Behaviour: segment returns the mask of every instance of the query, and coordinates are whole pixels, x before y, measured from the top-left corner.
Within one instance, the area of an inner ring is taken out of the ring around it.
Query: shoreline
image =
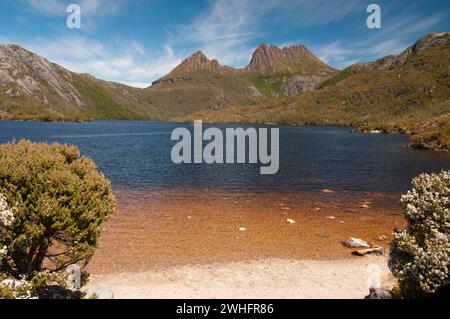
[[[407,136],[410,142],[404,146],[417,150],[444,153],[450,152],[450,148],[443,145],[436,144],[436,141],[429,141],[423,138],[415,140],[413,134],[402,129],[394,130],[390,130],[383,126],[374,126],[374,129],[368,129],[362,126],[359,126],[352,123],[345,124],[339,123],[268,123],[244,121],[240,122],[236,121],[213,121],[203,120],[203,123],[208,125],[217,124],[241,125],[248,126],[254,125],[259,126],[284,126],[289,127],[294,126],[304,127],[308,126],[339,127],[348,127],[352,133],[363,134],[400,135]],[[23,117],[0,118],[0,122],[23,122],[46,123],[70,123],[81,124],[105,121],[112,122],[137,122],[164,123],[191,124],[194,122],[189,119],[184,119],[170,118],[166,120],[156,119],[111,119],[75,118],[57,117],[53,118],[46,116],[28,116]]]
[[[389,290],[394,287],[395,282],[387,266],[386,257],[369,256],[361,259],[323,261],[270,259],[241,262],[207,264],[174,267],[165,270],[129,273],[99,274],[93,274],[85,290],[89,293],[95,291],[107,291],[116,299],[362,299],[369,294],[370,285]]]

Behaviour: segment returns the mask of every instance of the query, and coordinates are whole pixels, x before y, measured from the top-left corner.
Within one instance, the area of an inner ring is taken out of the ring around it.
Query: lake
[[[194,164],[175,165],[171,160],[171,149],[174,144],[170,139],[171,131],[180,126],[193,127],[187,124],[147,122],[113,121],[100,121],[89,123],[46,123],[24,122],[0,122],[0,143],[24,138],[35,141],[67,143],[78,146],[82,154],[92,158],[117,189],[178,188],[211,188],[232,191],[249,190],[254,191],[263,190],[287,192],[312,191],[326,188],[338,191],[364,191],[403,192],[409,188],[411,179],[422,172],[437,172],[442,169],[450,169],[450,154],[442,154],[411,149],[406,147],[409,137],[398,135],[376,135],[351,133],[350,127],[294,126],[277,126],[280,130],[280,169],[278,174],[273,176],[263,176],[259,174],[259,165],[247,164],[222,164],[218,165]],[[227,125],[213,125],[223,129],[237,126]]]
[[[97,163],[99,168],[112,182],[118,205],[117,213],[105,226],[98,249],[89,267],[92,273],[138,272],[190,264],[204,264],[262,259],[331,260],[351,258],[350,251],[342,246],[341,242],[351,236],[362,238],[386,249],[394,228],[405,227],[399,202],[400,195],[410,189],[411,179],[423,172],[437,172],[443,169],[450,169],[450,154],[421,151],[406,147],[409,137],[398,135],[376,135],[351,133],[350,127],[294,126],[277,126],[280,130],[280,169],[278,175],[260,175],[260,165],[240,164],[207,165],[203,164],[177,165],[171,161],[171,131],[181,126],[192,129],[193,124],[115,121],[101,121],[89,123],[58,123],[0,122],[0,143],[24,138],[35,141],[67,143],[78,146],[82,154],[90,157]],[[298,224],[288,226],[287,219],[294,219]],[[224,129],[235,125],[213,125]],[[389,240],[379,240],[384,235]]]

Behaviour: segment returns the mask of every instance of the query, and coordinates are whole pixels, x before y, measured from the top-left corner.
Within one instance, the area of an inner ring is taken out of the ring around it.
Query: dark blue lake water
[[[0,143],[24,138],[35,141],[67,143],[78,146],[83,155],[91,157],[116,188],[134,188],[139,189],[164,187],[177,188],[213,188],[234,191],[277,191],[281,192],[302,191],[314,191],[326,188],[339,191],[388,192],[403,192],[410,188],[410,180],[421,172],[437,172],[443,169],[450,169],[450,154],[421,151],[407,148],[408,137],[399,135],[376,135],[351,133],[349,127],[291,126],[277,126],[280,130],[280,169],[277,175],[260,175],[260,165],[248,164],[190,164],[175,165],[171,159],[171,149],[175,143],[171,141],[171,132],[176,128],[182,126],[193,128],[188,124],[147,122],[109,121],[101,121],[89,123],[45,123],[23,122],[0,122]],[[227,125],[213,125],[222,129],[239,126]]]

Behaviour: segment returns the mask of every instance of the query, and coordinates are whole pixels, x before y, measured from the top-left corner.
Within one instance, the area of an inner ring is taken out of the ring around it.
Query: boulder
[[[344,242],[343,243],[344,246],[348,248],[370,248],[370,245],[365,241],[361,239],[351,237]]]

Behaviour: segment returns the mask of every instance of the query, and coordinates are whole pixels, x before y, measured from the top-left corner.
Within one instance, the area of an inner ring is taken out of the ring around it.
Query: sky
[[[88,73],[105,80],[114,81],[137,87],[148,87],[152,82],[168,73],[184,59],[197,50],[201,50],[210,58],[218,59],[221,64],[236,67],[246,66],[250,62],[253,51],[262,43],[284,46],[303,44],[324,61],[334,67],[341,69],[353,63],[371,60],[387,55],[399,53],[426,33],[450,31],[450,0],[213,0],[0,0],[0,44],[17,44],[75,72]],[[374,3],[381,7],[381,29],[368,29],[366,22],[368,17],[367,6]],[[69,29],[66,22],[69,15],[66,11],[68,4],[78,4],[81,9],[81,28]]]

